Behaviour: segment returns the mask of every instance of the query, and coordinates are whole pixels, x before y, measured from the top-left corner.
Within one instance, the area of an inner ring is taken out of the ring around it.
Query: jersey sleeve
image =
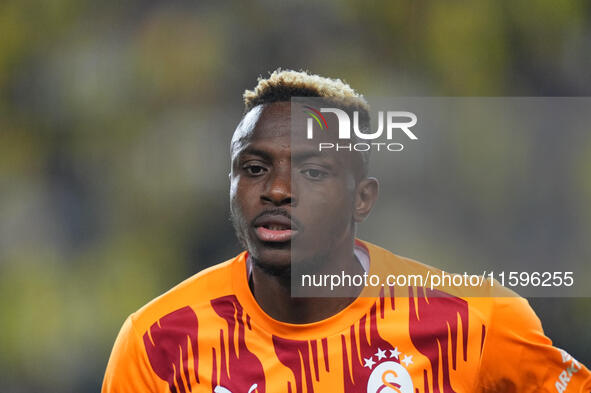
[[[481,357],[480,371],[477,392],[524,392],[587,393],[591,392],[591,374],[588,369],[565,351],[552,346],[551,340],[544,335],[540,321],[525,299],[518,297],[494,298],[491,320],[487,329]]]
[[[102,389],[102,393],[115,393],[156,392],[154,380],[150,370],[149,362],[143,349],[140,339],[135,330],[130,315],[124,323],[118,335],[111,353],[103,381]]]

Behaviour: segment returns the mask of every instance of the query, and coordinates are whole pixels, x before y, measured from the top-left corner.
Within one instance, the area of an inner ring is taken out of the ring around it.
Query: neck
[[[336,314],[353,302],[360,293],[362,288],[354,288],[344,297],[291,297],[291,274],[277,274],[266,269],[255,262],[253,266],[250,287],[259,306],[271,317],[282,322],[300,324],[316,322],[330,317]],[[321,264],[328,267],[323,269],[318,269],[313,273],[318,275],[343,273],[351,275],[363,274],[363,269],[353,252],[352,247],[349,252],[336,258],[326,257],[330,260]]]

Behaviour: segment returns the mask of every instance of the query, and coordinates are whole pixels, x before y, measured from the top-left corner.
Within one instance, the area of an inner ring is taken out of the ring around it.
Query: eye
[[[260,165],[252,164],[248,164],[250,165],[246,165],[242,168],[251,176],[259,176],[265,173],[266,172],[266,168]]]
[[[301,171],[304,175],[310,179],[315,180],[319,180],[324,178],[329,175],[328,174],[327,172],[316,168],[309,168]]]

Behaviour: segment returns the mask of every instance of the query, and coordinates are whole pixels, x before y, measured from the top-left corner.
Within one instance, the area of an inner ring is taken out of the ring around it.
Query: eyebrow
[[[308,159],[313,158],[319,158],[327,160],[331,160],[327,155],[314,149],[312,150],[302,150],[291,153],[291,161],[299,163]],[[249,146],[244,149],[238,152],[235,157],[237,162],[241,156],[242,157],[246,155],[252,155],[260,157],[264,160],[268,161],[272,161],[273,159],[272,155],[267,151],[256,148],[256,147]]]
[[[325,158],[327,154],[323,154],[320,152],[315,150],[311,150],[311,151],[292,152],[291,157],[292,161],[303,161],[310,158]]]
[[[271,161],[272,159],[271,155],[267,152],[266,151],[251,147],[246,147],[246,148],[240,151],[236,154],[235,158],[237,158],[241,157],[245,155],[253,155],[258,156],[264,159],[264,160]]]

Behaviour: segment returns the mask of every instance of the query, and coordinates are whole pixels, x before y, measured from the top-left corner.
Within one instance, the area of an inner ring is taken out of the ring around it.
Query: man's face
[[[307,140],[302,126],[302,135],[291,134],[290,102],[280,102],[254,108],[245,116],[234,134],[231,145],[231,184],[230,191],[232,219],[239,238],[257,262],[271,269],[282,269],[290,266],[294,254],[297,260],[312,260],[328,257],[342,247],[351,247],[354,236],[354,219],[353,215],[357,182],[352,168],[353,162],[350,155],[337,153],[318,152],[318,143]]]

